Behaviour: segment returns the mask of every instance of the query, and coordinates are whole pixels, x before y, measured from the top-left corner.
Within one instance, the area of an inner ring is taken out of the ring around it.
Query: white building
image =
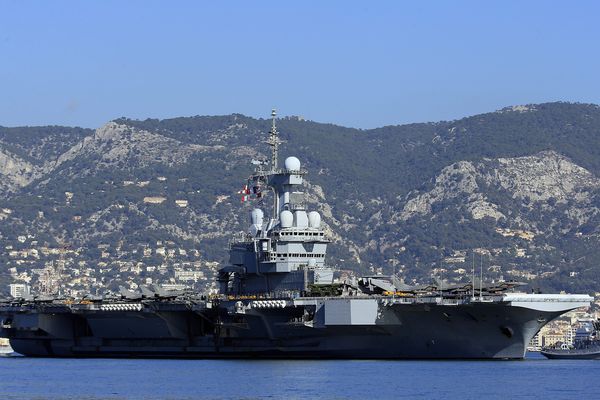
[[[30,289],[29,285],[25,284],[19,284],[21,283],[17,284],[10,284],[10,293],[13,298],[22,298],[29,295],[30,293]]]
[[[177,280],[184,281],[192,281],[196,282],[204,278],[204,272],[202,271],[188,270],[181,270],[179,271],[175,271],[175,277]]]
[[[162,284],[161,287],[166,290],[184,290],[184,289],[188,288],[188,286],[183,284],[179,284],[165,283],[166,284]]]

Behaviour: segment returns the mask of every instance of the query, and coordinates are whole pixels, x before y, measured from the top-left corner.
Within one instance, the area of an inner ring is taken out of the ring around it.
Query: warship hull
[[[23,355],[45,357],[268,358],[421,359],[519,359],[524,357],[527,344],[544,324],[568,310],[589,305],[591,298],[586,295],[551,295],[506,293],[522,285],[514,281],[484,285],[481,279],[477,290],[474,283],[449,285],[443,282],[412,287],[404,284],[395,276],[376,275],[335,280],[333,268],[326,263],[326,251],[329,242],[319,212],[307,210],[308,201],[301,190],[306,172],[296,156],[286,157],[282,169],[278,162],[279,141],[274,109],[268,142],[271,149],[271,160],[252,160],[255,170],[239,192],[243,204],[252,198],[259,200],[250,213],[250,225],[246,231],[234,236],[229,245],[229,263],[218,271],[219,294],[209,298],[191,291],[179,293],[139,286],[141,293],[120,288],[120,296],[72,298],[39,297],[0,303],[0,336],[9,338],[13,349]],[[263,193],[269,193],[273,204],[271,217],[266,220],[262,208]]]
[[[14,350],[26,356],[45,357],[182,358],[279,358],[398,359],[520,359],[524,357],[527,344],[543,325],[564,312],[565,304],[561,307],[520,306],[507,301],[476,302],[461,304],[430,302],[417,302],[393,299],[341,299],[266,300],[247,303],[235,301],[199,306],[163,304],[137,305],[117,305],[112,308],[130,307],[131,311],[65,307],[42,310],[30,309],[0,310],[3,320],[0,336],[8,337]],[[571,302],[565,307],[574,308],[580,304]]]

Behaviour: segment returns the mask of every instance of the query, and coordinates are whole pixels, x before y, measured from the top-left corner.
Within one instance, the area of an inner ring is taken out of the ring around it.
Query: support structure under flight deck
[[[272,212],[268,219],[258,207],[252,211],[250,229],[230,241],[230,263],[219,271],[220,295],[209,296],[189,291],[166,291],[142,286],[139,293],[122,290],[119,296],[87,297],[80,299],[34,296],[24,299],[3,300],[0,304],[0,337],[8,337],[14,350],[26,356],[57,357],[275,358],[478,359],[519,359],[524,357],[528,342],[546,323],[567,311],[590,304],[592,297],[585,295],[517,293],[520,283],[508,282],[476,288],[471,284],[411,287],[403,284],[394,276],[371,276],[335,281],[333,269],[326,264],[327,239],[318,211],[306,211],[305,195],[301,191],[305,173],[297,157],[287,157],[282,168],[278,166],[279,139],[274,112],[268,144],[272,147],[272,160],[254,160],[256,168],[241,193],[244,199],[259,197],[271,190],[273,200]]]

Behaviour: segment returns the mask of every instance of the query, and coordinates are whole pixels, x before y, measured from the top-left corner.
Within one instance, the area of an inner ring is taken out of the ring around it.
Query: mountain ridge
[[[307,185],[312,204],[323,212],[329,235],[333,238],[331,262],[341,270],[401,272],[407,281],[425,281],[437,273],[454,280],[468,279],[460,272],[465,262],[450,267],[446,261],[456,252],[489,254],[488,279],[521,279],[527,275],[532,286],[569,290],[592,290],[600,280],[600,271],[595,265],[600,203],[600,106],[587,104],[547,103],[512,107],[451,121],[390,126],[367,130],[341,127],[288,117],[277,119],[283,141],[282,155],[297,155],[310,172]],[[35,285],[37,277],[33,270],[46,268],[57,257],[15,258],[15,249],[30,250],[33,241],[59,247],[58,238],[74,247],[71,265],[84,260],[90,279],[72,287],[82,290],[109,276],[110,284],[134,285],[136,280],[177,281],[172,271],[157,275],[154,269],[170,263],[193,262],[186,256],[170,258],[155,251],[162,237],[187,254],[194,249],[202,252],[201,262],[224,261],[227,236],[244,228],[244,210],[235,199],[235,193],[250,171],[249,160],[268,156],[264,141],[271,121],[234,114],[228,116],[135,120],[119,118],[94,131],[61,127],[0,128],[0,164],[13,166],[0,168],[5,187],[0,185],[0,210],[9,209],[11,213],[1,213],[0,260],[13,273],[0,273],[0,283],[27,277]],[[150,245],[152,255],[137,256],[143,245]],[[99,253],[97,249],[109,244],[109,251]],[[31,157],[27,161],[10,149]]]

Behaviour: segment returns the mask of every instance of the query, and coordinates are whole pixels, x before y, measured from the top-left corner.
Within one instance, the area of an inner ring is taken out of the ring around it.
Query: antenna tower
[[[480,301],[482,300],[482,296],[483,280],[483,251],[480,255],[480,282],[479,297]]]
[[[276,110],[272,108],[272,114],[271,112],[272,120],[272,125],[269,138],[267,142],[272,148],[271,163],[271,168],[273,171],[277,170],[278,158],[278,147],[281,142],[278,137],[278,133],[276,125]]]
[[[472,298],[474,301],[475,297],[475,253],[473,249],[472,252],[472,294]]]

